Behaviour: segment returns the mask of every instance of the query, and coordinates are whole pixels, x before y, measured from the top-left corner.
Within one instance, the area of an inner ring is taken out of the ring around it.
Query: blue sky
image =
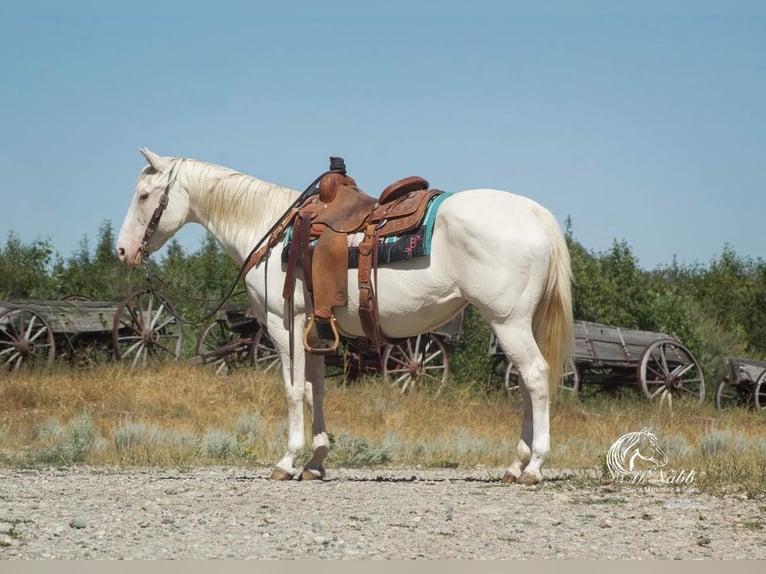
[[[530,196],[552,210],[561,223],[570,216],[575,238],[593,252],[607,251],[615,240],[627,242],[645,269],[677,261],[706,264],[730,245],[741,256],[766,257],[762,239],[766,216],[766,4],[759,2],[536,2],[494,1],[386,2],[127,2],[4,0],[0,7],[0,243],[13,231],[25,242],[49,238],[58,254],[67,257],[86,236],[93,245],[104,220],[118,230],[144,160],[136,150],[143,145],[158,153],[218,163],[273,182],[301,189],[327,167],[329,155],[342,155],[359,186],[376,196],[390,181],[419,174],[444,191],[492,186]],[[199,227],[178,234],[186,249],[196,250],[203,235]]]

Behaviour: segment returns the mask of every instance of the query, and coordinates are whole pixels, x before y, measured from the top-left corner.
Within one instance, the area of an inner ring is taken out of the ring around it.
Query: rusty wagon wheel
[[[753,396],[752,398],[754,406],[757,411],[766,411],[766,370],[758,377],[753,390]]]
[[[732,383],[727,376],[718,383],[715,394],[715,402],[717,410],[722,411],[748,406],[752,400],[752,392],[750,388],[748,382]]]
[[[560,388],[566,393],[570,393],[574,396],[578,395],[581,389],[581,379],[574,360],[571,356],[567,360],[560,379]]]
[[[251,361],[257,370],[265,372],[278,373],[281,365],[279,356],[273,343],[269,337],[265,328],[261,327],[257,332],[253,338],[253,342],[251,346]]]
[[[686,403],[697,404],[703,402],[705,393],[704,378],[701,367],[689,349],[674,339],[661,339],[650,344],[643,352],[640,358],[637,371],[638,375],[638,383],[645,397],[651,400],[669,393],[674,401],[679,400]]]
[[[12,309],[0,316],[0,366],[4,370],[17,371],[26,366],[50,366],[55,358],[55,342],[54,335],[47,321],[36,312],[26,309]]]
[[[381,360],[384,379],[400,387],[403,394],[414,389],[428,390],[438,396],[444,389],[449,373],[446,348],[439,338],[430,333],[426,333],[407,339],[400,343],[386,346],[383,352]]]
[[[207,323],[198,336],[195,347],[195,354],[197,359],[204,364],[212,364],[215,375],[229,375],[238,367],[253,365],[253,353],[252,348],[254,340],[254,333],[238,332],[231,329],[225,321],[215,318]]]
[[[114,317],[112,333],[113,350],[116,360],[129,362],[132,367],[147,364],[150,358],[155,359],[174,360],[180,356],[182,340],[180,321],[173,307],[159,292],[146,288],[132,293],[118,305]]]

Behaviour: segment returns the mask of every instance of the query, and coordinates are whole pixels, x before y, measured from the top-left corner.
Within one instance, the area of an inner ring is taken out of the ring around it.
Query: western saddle
[[[358,250],[359,315],[364,332],[372,350],[380,352],[381,345],[390,341],[381,331],[378,319],[378,307],[373,278],[377,276],[377,257],[380,244],[385,237],[399,235],[419,228],[431,199],[444,192],[430,188],[426,180],[417,176],[408,177],[390,184],[377,199],[364,193],[347,174],[342,158],[332,157],[331,170],[322,176],[318,185],[302,202],[288,210],[272,231],[266,244],[251,255],[243,267],[245,273],[258,264],[292,225],[292,235],[288,255],[283,297],[291,300],[295,286],[296,268],[300,258],[305,284],[313,302],[313,312],[303,334],[304,348],[311,353],[324,354],[336,352],[340,339],[333,308],[348,304],[349,237],[359,233],[362,237]],[[315,326],[319,344],[311,344],[311,331]]]

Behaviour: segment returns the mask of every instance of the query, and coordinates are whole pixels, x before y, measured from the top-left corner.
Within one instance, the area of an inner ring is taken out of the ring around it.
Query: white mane
[[[260,237],[252,239],[256,234],[255,230],[267,229],[278,220],[299,193],[286,187],[267,182],[224,167],[196,160],[174,158],[174,162],[182,162],[179,167],[181,176],[195,206],[197,222],[209,229],[214,230],[217,236],[226,238],[226,244],[239,245],[257,241]]]

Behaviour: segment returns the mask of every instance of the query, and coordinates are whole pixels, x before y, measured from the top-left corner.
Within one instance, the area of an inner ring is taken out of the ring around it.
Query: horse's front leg
[[[305,400],[312,413],[312,457],[305,466],[300,476],[301,480],[309,480],[325,478],[325,469],[323,465],[324,460],[329,452],[329,439],[326,432],[323,409],[324,387],[324,356],[305,354],[307,382],[305,392]]]
[[[283,384],[287,402],[288,418],[288,438],[287,451],[272,471],[270,478],[276,480],[288,480],[293,478],[296,473],[295,465],[297,460],[303,453],[305,446],[304,413],[304,395],[306,388],[304,360],[304,353],[296,353],[291,370],[290,358],[287,353],[283,353],[281,358],[282,368]]]

